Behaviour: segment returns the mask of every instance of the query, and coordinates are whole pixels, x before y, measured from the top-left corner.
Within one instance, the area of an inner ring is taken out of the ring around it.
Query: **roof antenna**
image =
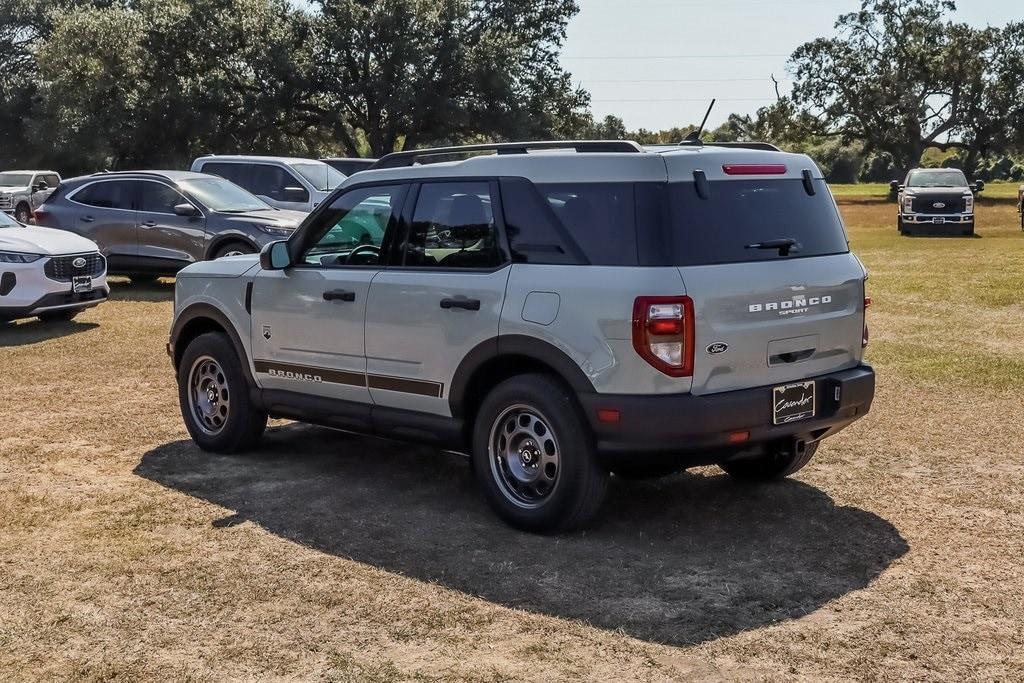
[[[717,100],[716,99],[712,99],[711,103],[699,128],[688,135],[680,145],[687,145],[702,146],[703,144],[701,139],[704,129]]]

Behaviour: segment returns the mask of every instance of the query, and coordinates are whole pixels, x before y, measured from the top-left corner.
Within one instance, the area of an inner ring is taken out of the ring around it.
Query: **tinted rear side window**
[[[130,181],[113,181],[109,182],[100,182],[90,185],[78,192],[72,197],[73,201],[83,204],[100,208],[125,209],[131,209],[134,205],[134,193],[137,183]]]
[[[633,183],[573,183],[569,184],[538,184],[537,188],[550,205],[555,215],[592,265],[637,265],[636,209]]]
[[[777,250],[758,250],[747,246],[772,240],[793,238],[800,246],[791,253],[792,258],[844,253],[850,251],[840,217],[824,180],[813,180],[815,195],[809,196],[801,179],[785,180],[752,180],[711,182],[709,198],[700,199],[693,182],[669,184],[670,228],[666,241],[674,264],[684,266],[777,260],[781,258]]]

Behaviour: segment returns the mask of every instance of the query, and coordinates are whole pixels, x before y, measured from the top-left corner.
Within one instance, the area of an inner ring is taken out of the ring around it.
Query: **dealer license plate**
[[[73,293],[78,294],[91,292],[93,289],[93,282],[91,276],[74,276],[72,280]]]
[[[774,424],[781,425],[809,419],[814,417],[816,413],[816,383],[812,381],[777,387],[773,389],[773,414]]]

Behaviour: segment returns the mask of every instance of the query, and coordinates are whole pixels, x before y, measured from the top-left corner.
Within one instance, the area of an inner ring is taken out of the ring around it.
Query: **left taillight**
[[[674,377],[692,377],[694,366],[695,315],[693,300],[685,296],[669,297],[639,297],[635,300],[632,324],[634,349],[647,362],[662,373]]]
[[[47,211],[45,205],[40,206],[40,207],[33,211],[33,216],[34,220],[37,225],[41,225],[43,221],[47,219],[49,215],[49,211]]]
[[[872,305],[873,301],[871,297],[865,296],[864,303],[864,319],[862,343],[862,348],[866,348],[869,344],[870,338],[869,328],[867,320],[867,315],[868,311]]]

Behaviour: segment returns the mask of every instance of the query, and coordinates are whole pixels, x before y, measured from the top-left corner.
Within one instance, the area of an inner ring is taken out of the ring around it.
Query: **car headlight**
[[[43,257],[41,255],[15,252],[6,252],[0,251],[0,263],[10,263],[23,264],[32,263]]]
[[[973,195],[964,195],[964,213],[974,213],[975,199]]]
[[[903,212],[906,214],[913,213],[913,206],[914,196],[905,196],[903,200]]]
[[[288,228],[283,228],[260,224],[255,224],[256,227],[263,232],[269,235],[280,237],[287,237],[292,234],[293,230]]]

